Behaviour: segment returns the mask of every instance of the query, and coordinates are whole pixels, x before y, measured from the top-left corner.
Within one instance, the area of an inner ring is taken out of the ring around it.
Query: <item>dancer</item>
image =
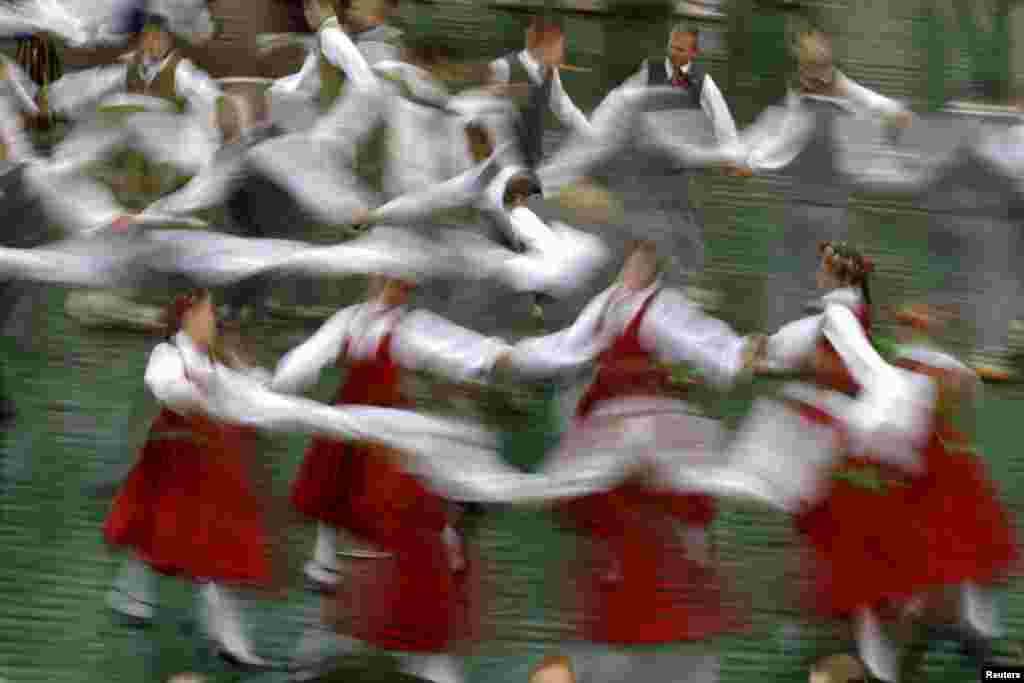
[[[561,23],[553,17],[534,15],[526,29],[524,50],[494,60],[490,65],[493,81],[504,86],[525,85],[528,93],[525,106],[521,109],[516,128],[516,144],[512,149],[518,153],[505,161],[536,169],[544,157],[545,121],[548,109],[570,130],[580,135],[591,135],[588,119],[573,102],[564,89],[559,68],[564,61],[565,37]]]
[[[949,314],[935,307],[913,306],[897,312],[901,342],[895,364],[934,378],[939,388],[931,437],[924,453],[925,474],[914,481],[908,494],[916,511],[914,518],[925,538],[926,554],[917,560],[928,577],[929,585],[910,606],[910,615],[918,627],[917,641],[903,662],[903,679],[914,674],[931,638],[942,637],[961,642],[979,668],[992,664],[991,641],[1001,634],[1002,628],[989,586],[1006,577],[1018,558],[1013,520],[998,498],[998,493],[975,443],[975,399],[980,386],[974,372],[936,345],[936,335]]]
[[[808,384],[790,384],[783,388],[783,403],[773,410],[762,411],[758,405],[734,446],[739,461],[746,457],[788,509],[796,514],[795,525],[808,547],[814,611],[821,616],[837,619],[855,635],[862,660],[874,676],[886,681],[898,680],[897,653],[881,632],[878,610],[904,606],[927,582],[921,562],[925,549],[916,527],[917,508],[908,500],[907,491],[918,471],[916,455],[925,435],[928,400],[904,391],[903,375],[883,361],[871,346],[870,260],[845,243],[826,242],[819,245],[818,285],[829,292],[823,297],[824,312],[790,323],[768,339],[767,363],[778,369],[801,370],[809,374]],[[847,407],[845,397],[859,397]]]
[[[136,556],[124,565],[110,594],[109,607],[126,616],[149,621],[153,616],[155,603],[153,571],[190,580],[199,584],[203,621],[221,656],[241,665],[263,667],[268,663],[254,654],[244,633],[237,601],[223,584],[266,585],[271,575],[261,507],[249,483],[247,443],[241,429],[216,422],[202,413],[202,395],[219,363],[235,363],[217,354],[216,321],[211,294],[205,290],[196,290],[175,300],[168,314],[168,340],[155,348],[146,371],[146,385],[164,408],[154,422],[138,462],[119,492],[103,528],[106,542],[128,550]]]
[[[612,649],[686,641],[698,643],[743,626],[741,621],[724,606],[708,528],[717,515],[714,499],[701,495],[680,495],[654,482],[657,465],[644,457],[660,450],[708,451],[715,446],[703,440],[716,432],[715,422],[693,416],[659,397],[671,390],[668,371],[661,362],[694,364],[717,387],[728,387],[756,361],[761,345],[757,339],[740,339],[722,322],[705,316],[679,292],[662,286],[658,250],[651,241],[634,242],[627,255],[620,282],[589,303],[572,327],[553,335],[520,341],[504,364],[514,373],[535,378],[572,373],[596,361],[598,374],[577,406],[577,421],[564,444],[562,469],[571,468],[576,457],[588,472],[586,458],[609,447],[642,462],[607,493],[593,493],[568,502],[563,509],[581,537],[593,543],[580,545],[575,583],[585,614],[581,632],[584,639]],[[673,680],[705,681],[717,679],[718,658],[702,646],[671,660]],[[581,678],[603,677],[615,656],[606,650],[593,659],[580,654],[572,666]],[[621,678],[629,681],[650,661],[638,652]],[[654,680],[670,675],[663,671],[656,676],[641,675],[635,679]],[[633,431],[633,418],[645,422]]]
[[[821,239],[843,240],[847,237],[848,206],[852,188],[837,162],[836,119],[845,113],[851,112],[882,117],[894,126],[907,127],[912,117],[903,106],[856,83],[836,69],[833,63],[830,41],[822,31],[811,29],[798,34],[793,50],[798,61],[798,73],[787,98],[781,121],[777,112],[766,113],[745,135],[746,165],[755,172],[782,172],[796,182],[789,199],[784,239],[777,241],[776,260],[766,293],[768,327],[777,327],[802,315],[814,290],[807,269],[800,265],[812,260],[814,245]]]
[[[445,656],[462,622],[468,586],[461,540],[451,524],[449,505],[414,476],[405,472],[388,449],[344,444],[317,437],[307,454],[292,492],[293,505],[306,516],[319,522],[314,558],[306,565],[305,576],[325,591],[340,591],[333,621],[340,632],[376,647],[423,655],[407,660],[412,672],[441,683],[457,680],[456,664]],[[270,387],[291,394],[310,386],[325,366],[333,362],[349,364],[348,375],[336,403],[401,407],[406,402],[401,379],[407,372],[428,369],[462,382],[486,377],[507,347],[497,339],[486,339],[424,311],[410,312],[406,306],[414,285],[409,274],[393,273],[372,279],[369,301],[339,311],[310,340],[283,357]],[[356,562],[340,581],[336,542],[337,528],[344,528],[376,552],[362,553],[373,562],[362,570]],[[434,666],[449,672],[437,675],[428,673]],[[315,668],[318,662],[299,662]]]

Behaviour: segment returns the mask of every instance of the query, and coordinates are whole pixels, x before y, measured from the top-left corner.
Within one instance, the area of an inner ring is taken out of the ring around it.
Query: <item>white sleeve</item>
[[[298,72],[275,80],[269,90],[276,92],[300,92],[312,95],[316,94],[320,86],[318,65],[319,61],[319,51],[315,48],[306,56],[302,66]]]
[[[702,89],[701,102],[702,108],[713,124],[717,141],[723,145],[731,145],[738,142],[738,135],[735,122],[720,90],[710,75],[705,75],[704,84]]]
[[[223,95],[222,91],[215,81],[204,71],[195,66],[192,62],[183,58],[177,65],[175,72],[175,86],[177,95],[186,99],[193,105],[199,104],[212,110]]]
[[[510,349],[501,339],[486,337],[450,322],[430,312],[419,310],[405,317],[399,324],[394,337],[392,351],[402,367],[412,370],[430,370],[458,382],[484,379],[490,374],[499,356]]]
[[[872,346],[857,318],[849,308],[840,304],[829,304],[824,312],[823,333],[839,355],[857,384],[865,388],[874,386],[874,380],[884,376],[892,369]]]
[[[479,197],[478,185],[479,167],[475,167],[445,182],[436,184],[421,191],[402,195],[373,210],[371,214],[376,222],[397,223],[413,221],[438,211],[475,205]]]
[[[155,212],[182,215],[214,207],[226,199],[241,174],[241,159],[228,162],[214,162],[201,169],[199,173],[177,191],[155,202],[149,209]]]
[[[587,135],[591,134],[591,127],[587,118],[566,93],[560,77],[560,71],[555,68],[553,79],[550,101],[550,105],[553,112],[563,125],[578,133]]]
[[[843,87],[847,98],[856,109],[868,112],[874,115],[883,115],[899,113],[905,111],[905,107],[900,103],[879,94],[857,83],[844,75],[841,75]]]
[[[179,352],[172,345],[164,343],[156,347],[150,357],[145,374],[145,385],[161,404],[180,414],[187,414],[194,411],[204,405],[204,398],[199,389],[186,378],[184,363]]]
[[[598,332],[598,324],[613,289],[609,289],[591,301],[572,325],[562,331],[539,337],[524,339],[513,346],[509,365],[519,373],[526,376],[548,377],[578,373],[594,362],[604,349],[603,340]]]
[[[775,111],[767,112],[744,134],[744,144],[747,149],[746,163],[753,171],[775,171],[788,165],[805,146],[814,130],[815,120],[799,107],[796,97],[790,93],[784,113]]]
[[[330,26],[323,29],[320,33],[321,49],[325,58],[332,64],[343,71],[349,80],[358,88],[369,88],[374,86],[376,79],[368,62],[349,37],[339,28]]]
[[[281,393],[296,394],[303,392],[316,382],[320,372],[339,357],[356,313],[362,308],[357,305],[343,309],[330,318],[310,339],[284,356],[278,365],[270,386],[271,390]]]
[[[784,326],[768,338],[764,364],[774,371],[790,371],[800,369],[814,351],[821,334],[824,315],[818,314],[800,319]]]
[[[391,95],[391,89],[383,87],[346,89],[339,100],[335,102],[329,112],[321,117],[310,132],[313,139],[318,140],[329,139],[348,155],[350,165],[355,161],[356,147],[366,139],[378,125],[384,122]]]
[[[73,112],[89,104],[95,103],[110,94],[125,89],[127,79],[128,65],[121,64],[68,74],[49,85],[47,92],[48,103],[51,111],[65,113]]]
[[[664,291],[653,301],[645,315],[638,334],[648,348],[653,348],[662,359],[672,363],[686,363],[694,366],[717,387],[729,388],[743,369],[743,354],[747,341],[738,335],[724,322],[705,315],[698,306],[688,301],[678,292]]]
[[[23,69],[12,60],[4,59],[8,69],[8,76],[7,85],[22,111],[32,114],[38,114],[38,108],[35,101],[39,88]]]
[[[507,60],[503,58],[498,58],[489,64],[493,78],[495,82],[503,84],[509,83],[511,76],[511,69]]]

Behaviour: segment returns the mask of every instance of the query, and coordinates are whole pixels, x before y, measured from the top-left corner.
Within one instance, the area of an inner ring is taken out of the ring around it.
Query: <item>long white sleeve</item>
[[[906,110],[904,106],[896,101],[881,95],[857,83],[844,75],[840,74],[841,82],[840,88],[845,90],[845,95],[850,104],[858,110],[875,115],[883,115],[900,113]]]
[[[744,134],[744,144],[747,149],[746,165],[755,171],[776,171],[790,164],[807,144],[814,130],[815,118],[801,107],[799,99],[793,92],[787,96],[786,108],[781,112],[774,108],[767,111]]]
[[[559,70],[555,68],[550,98],[550,107],[555,116],[568,128],[578,133],[586,135],[592,134],[591,125],[587,118],[567,94],[562,83]]]
[[[369,88],[374,86],[376,79],[369,64],[363,55],[346,33],[342,31],[336,20],[328,20],[319,32],[320,48],[323,58],[327,59],[330,63],[344,72],[350,82],[358,88]]]
[[[645,60],[640,66],[636,72],[620,84],[619,88],[639,88],[649,86],[649,81],[648,62]]]
[[[201,171],[179,190],[159,200],[150,207],[150,211],[181,215],[215,207],[225,200],[241,177],[242,169],[242,159],[241,156],[227,160],[218,159],[204,167]]]
[[[875,380],[891,372],[892,368],[884,361],[871,344],[855,315],[848,307],[841,304],[828,304],[823,315],[822,332],[838,353],[856,382],[863,387],[873,386]]]
[[[704,79],[701,97],[701,107],[713,124],[717,141],[722,145],[735,145],[739,139],[734,119],[726,102],[720,90],[712,77],[708,73]]]
[[[496,338],[488,338],[455,324],[427,311],[419,310],[404,317],[399,323],[392,341],[392,352],[401,367],[412,370],[430,370],[458,382],[484,379],[490,374],[499,356],[511,348],[503,341]]]
[[[86,106],[97,102],[108,95],[124,89],[127,81],[128,65],[121,64],[68,74],[48,86],[47,94],[50,111],[71,114]]]
[[[218,100],[223,96],[223,92],[213,79],[204,71],[195,66],[192,62],[186,59],[181,59],[175,69],[175,87],[177,95],[188,100],[193,106],[198,105],[211,110],[216,106]]]
[[[571,326],[559,332],[539,337],[524,339],[513,346],[509,365],[517,372],[527,376],[549,377],[567,375],[578,373],[594,362],[605,347],[605,338],[598,333],[598,325],[613,290],[609,289],[590,302]]]
[[[38,108],[35,101],[39,88],[23,69],[16,63],[9,59],[3,58],[8,70],[8,78],[5,85],[21,110],[30,114],[38,114]]]
[[[336,360],[343,350],[344,342],[349,333],[354,318],[361,307],[357,305],[343,309],[330,318],[310,339],[284,356],[278,365],[270,386],[272,391],[283,393],[296,394],[303,392],[316,382],[320,372],[327,366]]]
[[[165,343],[157,346],[151,354],[145,374],[145,385],[160,403],[179,414],[187,414],[200,408],[205,401],[200,389],[186,377],[185,366],[181,354],[174,346]]]
[[[776,371],[792,371],[800,369],[814,353],[815,347],[820,337],[823,324],[824,314],[818,314],[794,321],[784,326],[768,338],[764,364],[769,368]]]
[[[299,71],[288,76],[277,79],[270,87],[270,92],[283,92],[304,93],[314,97],[318,92],[320,87],[319,68],[319,52],[314,44],[312,51],[307,54]]]
[[[377,87],[347,89],[328,113],[321,117],[309,134],[314,140],[331,144],[340,152],[344,153],[350,164],[354,163],[356,147],[366,139],[378,125],[384,123],[391,103],[392,92],[388,88]]]
[[[747,341],[739,336],[724,322],[705,315],[698,306],[687,300],[681,293],[671,290],[664,290],[654,299],[644,317],[639,330],[640,338],[645,347],[652,350],[662,359],[671,363],[686,363],[695,367],[717,387],[729,388],[743,369],[743,352]]]
[[[438,211],[475,205],[480,197],[479,179],[481,167],[477,166],[455,177],[427,188],[421,191],[407,194],[396,198],[375,209],[372,213],[374,221],[388,223],[400,223],[413,221]]]

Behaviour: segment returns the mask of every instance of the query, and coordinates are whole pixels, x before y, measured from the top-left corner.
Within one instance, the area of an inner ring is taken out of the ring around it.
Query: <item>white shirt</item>
[[[550,102],[550,108],[555,115],[567,128],[582,134],[588,134],[590,130],[590,124],[587,118],[573,102],[567,94],[560,79],[560,72],[558,68],[554,68]],[[541,66],[530,54],[528,50],[522,50],[516,57],[524,67],[534,86],[542,86],[541,73]],[[511,69],[504,57],[491,62],[490,65],[495,81],[506,84],[511,80]]]
[[[423,310],[408,312],[405,307],[385,309],[377,302],[368,302],[348,307],[335,314],[305,343],[285,355],[279,364],[271,384],[273,391],[296,394],[302,392],[315,383],[322,369],[337,361],[348,341],[348,358],[366,359],[376,352],[383,335],[392,332],[391,354],[396,364],[407,370],[430,370],[459,381],[475,379],[490,373],[499,356],[509,348],[499,339],[484,337]]]
[[[785,111],[781,118],[776,112],[768,112],[757,121],[745,135],[744,145],[747,149],[747,166],[756,171],[772,171],[780,169],[792,162],[803,149],[814,130],[815,120],[802,105],[802,99],[796,92],[787,93]],[[834,102],[857,116],[878,116],[894,114],[906,110],[901,104],[866,88],[837,72],[838,87],[845,88],[846,96],[840,98],[820,97],[825,100]]]
[[[318,33],[320,52],[323,58],[337,68],[343,71],[351,82],[361,88],[371,87],[375,84],[376,79],[367,61],[348,35],[341,28],[337,17],[330,17],[321,24]]]
[[[743,352],[747,342],[722,321],[706,316],[701,309],[675,289],[663,289],[651,303],[640,326],[639,335],[641,343],[654,354],[669,363],[687,363],[695,366],[718,387],[729,387],[743,370]],[[593,363],[626,329],[647,299],[661,284],[657,282],[644,290],[634,291],[617,285],[610,288],[590,302],[572,326],[554,334],[521,341],[512,348],[511,365],[525,374],[549,375],[574,373]]]
[[[735,122],[720,90],[710,74],[706,74],[701,95],[701,107],[712,123],[718,142],[723,145],[734,144],[739,140]],[[649,75],[646,61],[635,74],[622,83],[621,88],[645,87],[649,85]],[[665,58],[665,71],[670,82],[675,76],[671,59]],[[679,70],[684,74],[688,74],[692,63],[688,63]]]

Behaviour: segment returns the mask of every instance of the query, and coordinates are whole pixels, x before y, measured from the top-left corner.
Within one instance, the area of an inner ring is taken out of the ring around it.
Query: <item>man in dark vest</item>
[[[511,160],[534,170],[544,157],[546,117],[549,109],[567,128],[577,133],[590,134],[590,125],[587,118],[567,95],[561,81],[559,67],[564,59],[565,37],[561,25],[551,17],[536,16],[526,30],[526,49],[495,60],[489,65],[495,84],[510,85],[526,85],[527,96],[517,123],[518,151],[522,158]]]

